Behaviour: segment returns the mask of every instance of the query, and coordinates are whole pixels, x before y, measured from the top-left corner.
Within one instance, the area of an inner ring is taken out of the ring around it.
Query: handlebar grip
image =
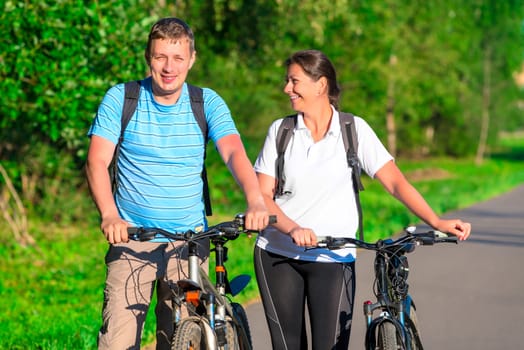
[[[245,215],[243,214],[238,214],[235,216],[235,220],[239,223],[240,226],[244,226],[245,224]],[[277,215],[269,215],[269,224],[275,224],[277,221]]]

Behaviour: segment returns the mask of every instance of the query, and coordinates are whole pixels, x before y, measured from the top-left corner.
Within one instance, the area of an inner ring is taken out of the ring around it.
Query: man
[[[142,329],[155,286],[158,302],[156,309],[157,323],[157,349],[168,348],[172,332],[170,293],[166,278],[173,281],[187,277],[187,260],[180,260],[183,256],[179,242],[172,242],[160,237],[151,242],[128,241],[127,227],[131,226],[160,228],[173,232],[183,232],[206,226],[203,201],[201,172],[203,164],[204,138],[192,112],[186,78],[196,58],[193,33],[186,23],[176,18],[165,18],[154,24],[150,31],[145,56],[151,76],[141,81],[141,90],[137,108],[127,127],[119,158],[118,186],[113,196],[108,169],[120,134],[121,114],[124,97],[124,85],[120,84],[108,89],[88,134],[91,139],[87,158],[86,173],[92,195],[101,217],[101,229],[110,245],[106,256],[107,274],[104,293],[103,322],[99,335],[99,349],[139,349]],[[268,224],[268,213],[254,172],[226,104],[217,93],[207,87],[204,91],[204,106],[209,133],[221,156],[243,191],[247,202],[246,225],[248,229],[261,230]],[[202,257],[207,257],[208,246]]]

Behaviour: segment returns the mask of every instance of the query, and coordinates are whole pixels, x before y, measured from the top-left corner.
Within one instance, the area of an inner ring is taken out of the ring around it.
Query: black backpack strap
[[[360,177],[361,172],[361,168],[358,156],[358,140],[355,126],[354,117],[352,114],[348,113],[339,112],[340,125],[347,157],[348,166],[352,168],[352,179],[359,219],[359,239],[363,241],[363,217],[359,194],[360,191],[364,190]]]
[[[206,155],[207,157],[206,147],[208,140],[208,130],[207,121],[205,116],[204,105],[203,92],[202,88],[189,84],[187,84],[191,102],[191,107],[195,118],[201,130],[204,137],[204,163],[201,175],[203,182],[203,193],[206,215],[208,216],[212,215],[211,198],[210,200],[209,186],[207,176],[207,172],[205,164]]]
[[[358,192],[364,190],[363,184],[360,179],[361,169],[357,151],[358,151],[358,140],[354,120],[353,114],[340,112],[339,117],[341,129],[343,136],[344,145],[346,150],[348,166],[355,170],[359,170],[353,172],[353,176],[356,181],[354,182],[355,192]]]
[[[283,178],[284,156],[285,151],[290,140],[297,122],[297,114],[291,115],[284,118],[277,132],[276,143],[277,149],[276,172],[276,178],[277,182],[275,192],[275,196],[282,196],[285,182]]]
[[[205,116],[204,105],[203,93],[203,89],[199,87],[193,85],[187,84],[191,102],[191,107],[196,120],[204,136],[206,144],[208,140],[208,134],[207,121]]]
[[[112,161],[110,165],[110,173],[113,193],[115,192],[118,185],[117,174],[117,169],[118,159],[120,151],[120,146],[124,140],[124,136],[125,130],[128,124],[136,109],[140,92],[141,82],[140,80],[136,81],[132,81],[125,83],[124,88],[125,88],[124,101],[122,109],[121,122],[121,129],[119,138],[117,143],[115,149]]]

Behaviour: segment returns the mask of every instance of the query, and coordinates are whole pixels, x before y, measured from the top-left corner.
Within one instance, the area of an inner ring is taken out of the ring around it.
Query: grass
[[[1,242],[0,247],[0,297],[2,301],[0,305],[0,349],[95,349],[97,332],[99,327],[105,269],[103,260],[107,246],[97,227],[96,220],[92,219],[66,228],[54,223],[31,220],[31,232],[38,242],[36,246],[22,247],[9,240]],[[462,208],[506,192],[524,182],[524,168],[522,164],[524,152],[524,142],[519,139],[507,139],[505,152],[499,152],[479,166],[474,165],[473,161],[444,158],[418,161],[401,159],[397,163],[437,212],[443,213]],[[361,195],[363,208],[366,239],[372,240],[390,235],[407,225],[417,223],[418,220],[387,194],[376,181],[364,178],[365,191]],[[255,238],[242,237],[229,244],[229,276],[245,273],[253,275],[252,252]],[[259,296],[254,278],[248,288],[236,299],[245,304]],[[153,341],[154,329],[153,317],[150,311],[144,335],[144,344]],[[230,218],[232,209],[218,206],[211,223]]]
[[[45,230],[33,227],[33,232],[38,241],[38,246],[24,248],[17,245],[0,244],[0,258],[3,262],[0,272],[2,277],[0,281],[0,322],[4,325],[0,330],[0,349],[96,349],[96,335],[99,324],[104,276],[103,259],[106,246],[103,242],[101,234],[94,229],[82,230],[78,228],[64,229],[47,224],[39,223]]]

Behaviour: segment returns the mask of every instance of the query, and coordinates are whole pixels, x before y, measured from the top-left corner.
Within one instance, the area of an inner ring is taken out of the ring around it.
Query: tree
[[[481,163],[486,152],[490,130],[492,126],[491,118],[492,112],[497,110],[497,105],[492,96],[497,94],[497,90],[509,90],[518,88],[512,78],[512,74],[518,69],[522,61],[524,54],[521,44],[524,39],[523,25],[524,11],[524,2],[517,0],[501,1],[485,0],[472,3],[472,21],[481,32],[479,46],[481,52],[482,70],[479,75],[482,87],[481,114],[479,141],[475,160],[477,164]]]

